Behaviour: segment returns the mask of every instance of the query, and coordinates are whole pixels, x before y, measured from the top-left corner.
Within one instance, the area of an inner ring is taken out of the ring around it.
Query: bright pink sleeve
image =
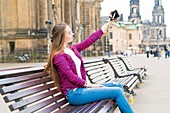
[[[82,42],[78,44],[74,45],[77,49],[79,52],[85,49],[91,45],[99,39],[100,39],[103,34],[103,32],[100,28],[99,30],[95,32]]]

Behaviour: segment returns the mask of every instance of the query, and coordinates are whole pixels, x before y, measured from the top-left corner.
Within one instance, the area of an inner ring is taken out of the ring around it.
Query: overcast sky
[[[129,4],[130,6],[130,0],[104,0],[101,4],[102,9],[101,10],[101,16],[107,16],[110,12],[111,11],[117,9],[119,13],[119,14],[123,14],[124,21],[127,21],[128,19],[129,14],[130,16],[130,9]],[[154,1],[156,0],[140,0],[140,13],[142,21],[147,19],[151,21],[152,21],[152,13],[154,6]],[[164,14],[165,18],[165,23],[167,26],[167,36],[170,37],[170,11],[168,11],[168,7],[170,2],[169,0],[162,0],[162,5],[164,9],[165,15]]]

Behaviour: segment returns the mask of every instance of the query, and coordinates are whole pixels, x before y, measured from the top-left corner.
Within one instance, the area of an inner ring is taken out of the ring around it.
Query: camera
[[[44,22],[46,23],[44,24],[49,24],[49,25],[53,23],[49,20],[48,20]]]
[[[110,20],[111,21],[119,17],[119,14],[117,10],[112,11],[110,14],[112,15],[109,16]]]

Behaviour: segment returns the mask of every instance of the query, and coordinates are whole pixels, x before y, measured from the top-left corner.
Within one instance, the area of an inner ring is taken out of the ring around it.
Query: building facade
[[[72,29],[74,33],[76,38],[75,37],[74,44],[83,40],[93,32],[100,27],[100,10],[101,8],[100,3],[104,0],[0,0],[0,30],[1,28],[0,37],[0,62],[15,62],[15,58],[20,58],[17,56],[22,56],[26,55],[29,56],[29,61],[35,61],[33,62],[39,61],[45,59],[46,61],[48,54],[48,50],[50,43],[50,38],[51,34],[50,31],[52,27],[56,24],[63,22],[67,23]]]
[[[152,49],[158,49],[159,45],[163,51],[163,46],[166,44],[170,44],[170,40],[169,39],[166,35],[166,27],[167,27],[165,23],[165,14],[164,9],[162,5],[162,0],[155,0],[154,3],[154,7],[152,13],[152,22],[151,22],[148,20],[144,20],[143,23],[143,41],[142,46],[143,44],[145,48],[148,44]]]
[[[140,0],[130,0],[130,15],[128,16],[128,20],[127,22],[123,20],[123,14],[119,14],[121,15],[118,21],[116,22],[112,25],[112,29],[109,31],[111,32],[110,35],[104,37],[106,41],[103,41],[107,44],[104,44],[104,53],[114,54],[118,54],[123,53],[125,54],[129,52],[134,53],[141,53],[142,51],[142,49],[140,49],[142,40],[143,39],[141,19],[139,7],[140,6],[139,1]],[[105,18],[104,16],[103,18]]]
[[[110,33],[109,35],[103,37],[105,40],[104,49],[104,53],[107,54],[125,54],[129,52],[134,53],[139,53],[141,52],[140,47],[142,39],[142,32],[141,27],[131,22],[121,21],[117,21],[112,24],[111,29],[109,29]]]

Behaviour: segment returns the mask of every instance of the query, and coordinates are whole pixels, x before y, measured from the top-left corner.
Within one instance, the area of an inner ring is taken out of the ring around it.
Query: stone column
[[[48,18],[48,10],[47,12],[48,9],[47,4],[48,6],[47,0],[39,0],[39,29],[45,29],[45,22]]]
[[[64,3],[64,14],[65,22],[71,27],[72,26],[71,19],[71,14],[72,16],[71,11],[71,1],[69,0],[65,0]]]

